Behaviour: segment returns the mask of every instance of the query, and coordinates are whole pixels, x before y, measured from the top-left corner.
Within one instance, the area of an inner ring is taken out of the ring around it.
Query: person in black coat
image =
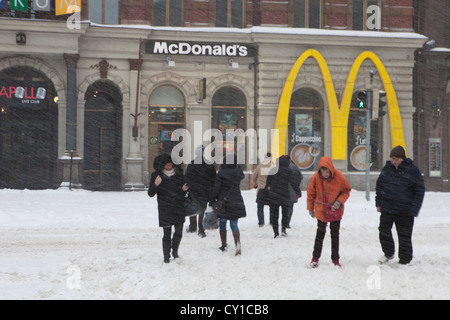
[[[289,223],[289,209],[292,202],[289,187],[292,187],[298,199],[301,195],[300,187],[300,176],[293,173],[289,167],[291,160],[287,155],[282,155],[277,161],[277,168],[271,169],[277,173],[268,175],[266,187],[269,191],[268,193],[270,206],[270,219],[273,229],[275,238],[279,237],[279,226],[278,222],[279,218],[279,209],[281,206],[282,212],[282,235],[287,237],[286,228]]]
[[[222,244],[220,250],[225,251],[227,247],[227,237],[226,224],[229,219],[230,223],[230,227],[232,231],[236,247],[236,255],[240,255],[241,253],[240,232],[238,226],[238,219],[241,218],[246,217],[246,210],[240,187],[241,180],[244,179],[244,173],[237,163],[237,160],[235,156],[234,161],[230,159],[232,163],[230,164],[225,161],[217,175],[212,192],[210,203],[212,203],[217,199],[221,200],[226,199],[225,210],[224,214],[218,214],[219,220],[219,232]]]
[[[375,199],[377,211],[381,213],[380,217],[379,234],[380,241],[384,255],[378,262],[385,263],[394,258],[395,246],[391,230],[395,222],[399,240],[399,252],[400,264],[409,264],[413,257],[412,234],[414,222],[414,218],[418,216],[423,202],[425,191],[424,181],[419,170],[413,163],[411,159],[407,158],[403,147],[399,146],[393,148],[390,155],[391,161],[387,161],[376,183],[376,197]]]
[[[301,189],[300,191],[300,195],[296,194],[294,190],[291,185],[289,185],[289,189],[291,201],[288,211],[287,228],[290,228],[290,223],[294,209],[294,204],[298,202],[298,199],[302,197]],[[303,179],[303,175],[302,173],[295,163],[290,158],[290,163],[288,167],[290,169],[292,173],[295,177],[295,181],[298,181],[299,189]]]
[[[174,259],[178,258],[178,250],[182,237],[183,225],[185,221],[183,199],[188,189],[185,183],[182,171],[175,167],[169,154],[161,154],[156,157],[153,164],[155,170],[151,176],[148,194],[151,197],[157,195],[158,208],[159,226],[163,228],[163,236],[162,243],[164,262],[169,264],[171,250]],[[176,229],[172,237],[172,226]]]
[[[213,164],[209,164],[205,162],[203,157],[204,147],[201,146],[196,149],[196,157],[187,167],[185,175],[185,180],[187,183],[191,192],[202,209],[202,213],[198,215],[198,235],[202,238],[206,236],[205,230],[202,222],[204,217],[204,213],[207,207],[208,201],[210,200],[212,188],[213,188],[216,176],[216,170]],[[187,230],[189,232],[197,232],[197,216],[192,216],[190,219],[190,224]]]

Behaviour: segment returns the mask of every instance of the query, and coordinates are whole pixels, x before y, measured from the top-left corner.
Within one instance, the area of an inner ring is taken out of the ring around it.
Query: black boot
[[[173,235],[172,242],[172,255],[174,259],[175,259],[179,258],[178,251],[178,249],[180,245],[182,237],[182,226],[180,227],[176,227],[175,231]]]
[[[236,251],[235,254],[236,256],[241,255],[241,250],[240,235],[240,231],[233,231],[233,235],[236,247]]]
[[[227,231],[225,230],[220,230],[220,236],[222,245],[218,248],[222,251],[225,251],[227,247]]]
[[[170,262],[170,258],[171,244],[170,237],[169,239],[163,238],[162,241],[163,254],[164,258],[164,263],[168,263]]]
[[[274,238],[280,237],[279,236],[279,234],[278,225],[272,225],[274,233]]]

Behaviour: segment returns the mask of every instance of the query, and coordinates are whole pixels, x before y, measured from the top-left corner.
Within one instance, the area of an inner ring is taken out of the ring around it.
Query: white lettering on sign
[[[154,43],[152,52],[148,53],[159,54],[184,55],[220,56],[236,56],[245,57],[249,55],[249,51],[247,46],[239,44],[193,44],[185,42],[174,43],[163,41],[155,41]]]

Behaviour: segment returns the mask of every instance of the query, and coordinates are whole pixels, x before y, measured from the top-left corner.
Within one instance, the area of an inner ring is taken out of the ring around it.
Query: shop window
[[[242,28],[244,25],[244,0],[222,0],[220,1],[216,1],[216,27],[227,27]]]
[[[303,88],[294,92],[291,98],[291,102],[288,121],[288,153],[295,164],[302,170],[309,170],[313,171],[317,170],[318,163],[320,159],[324,154],[323,149],[323,115],[324,105],[322,100],[316,91],[308,88]]]
[[[174,146],[178,144],[178,141],[171,141],[173,130],[185,128],[185,101],[182,93],[175,87],[166,85],[158,88],[153,92],[150,98],[149,105],[149,168],[151,173],[153,170],[153,161],[158,154],[165,153],[171,153]]]
[[[321,0],[295,0],[294,3],[294,27],[303,28],[321,28]]]
[[[245,140],[239,140],[246,138],[241,135],[233,134],[237,129],[241,129],[245,132],[247,129],[247,104],[245,95],[238,89],[231,87],[224,87],[214,94],[212,101],[212,116],[211,127],[220,130],[223,136],[223,154],[237,152],[239,148],[245,148],[246,144]]]
[[[359,105],[358,98],[358,91],[353,94],[349,117],[348,128],[348,140],[347,145],[348,153],[347,157],[348,161],[348,171],[366,171],[366,145],[367,141],[366,138],[367,130],[366,109],[362,109],[357,106]],[[375,121],[371,121],[371,137],[370,160],[370,171],[379,171],[380,169],[382,144],[381,129],[381,119]]]
[[[89,20],[92,22],[102,24],[118,24],[119,16],[119,0],[89,0],[88,8],[89,16]]]
[[[372,30],[377,31],[377,29],[368,28],[367,23],[368,19],[367,8],[373,5],[378,6],[380,5],[379,0],[354,0],[353,3],[353,30],[366,30],[370,31]]]
[[[154,0],[153,5],[153,26],[182,26],[183,6],[183,0]]]

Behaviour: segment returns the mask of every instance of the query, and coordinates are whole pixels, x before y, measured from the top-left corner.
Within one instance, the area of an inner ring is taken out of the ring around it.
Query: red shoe
[[[341,268],[341,263],[340,265],[339,260],[332,260],[332,263],[336,266],[340,268]]]
[[[313,268],[317,268],[318,266],[319,259],[317,258],[312,258],[311,262],[310,263],[310,267]]]

